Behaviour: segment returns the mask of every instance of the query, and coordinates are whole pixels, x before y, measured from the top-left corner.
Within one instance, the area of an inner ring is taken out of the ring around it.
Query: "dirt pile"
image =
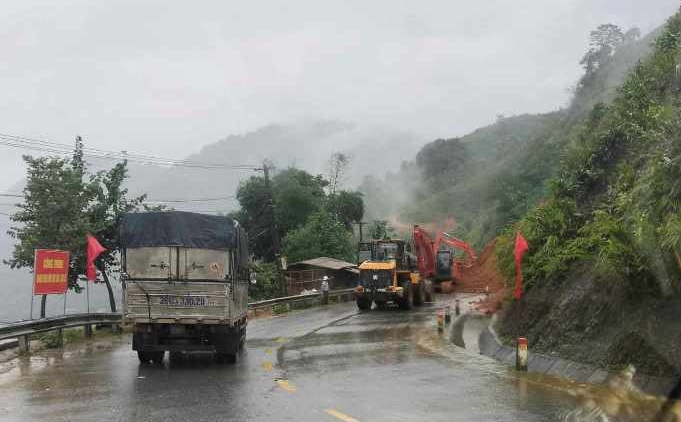
[[[496,256],[494,252],[496,244],[494,239],[485,248],[479,257],[476,263],[464,270],[462,279],[455,283],[454,290],[457,293],[484,293],[487,291],[489,295],[475,304],[475,309],[487,313],[492,313],[497,310],[499,304],[507,294],[504,278],[498,269]]]

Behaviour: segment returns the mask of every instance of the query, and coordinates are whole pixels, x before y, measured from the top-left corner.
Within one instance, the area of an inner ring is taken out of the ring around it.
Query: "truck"
[[[248,235],[238,222],[228,217],[176,211],[126,213],[123,217],[119,233],[123,286],[123,323],[132,325],[132,349],[136,351],[141,363],[162,363],[166,351],[172,354],[201,351],[213,353],[219,362],[234,363],[245,342],[246,336],[250,257],[248,251]]]
[[[374,302],[379,309],[390,303],[397,304],[400,309],[408,310],[415,306],[420,306],[425,302],[432,302],[432,286],[430,281],[420,277],[419,273],[415,271],[416,259],[407,249],[404,241],[399,239],[382,239],[365,242],[360,242],[358,256],[359,262],[359,282],[355,290],[356,302],[359,310],[370,310]]]

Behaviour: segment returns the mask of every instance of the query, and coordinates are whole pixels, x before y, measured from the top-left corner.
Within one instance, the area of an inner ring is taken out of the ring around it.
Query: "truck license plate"
[[[186,307],[201,306],[207,306],[207,298],[204,296],[185,296],[165,295],[161,295],[159,301],[159,305],[176,306]]]

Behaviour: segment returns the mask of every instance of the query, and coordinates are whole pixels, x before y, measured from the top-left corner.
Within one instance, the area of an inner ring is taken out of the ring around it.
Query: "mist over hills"
[[[328,161],[333,153],[342,152],[351,156],[351,163],[344,181],[345,187],[355,187],[366,174],[381,175],[398,167],[401,161],[409,159],[424,142],[412,133],[362,127],[345,122],[330,120],[321,120],[286,124],[272,124],[242,135],[232,135],[204,147],[198,152],[187,157],[191,161],[208,163],[245,164],[261,167],[264,159],[271,160],[277,169],[284,169],[292,165],[314,174],[326,175],[328,171]],[[256,173],[249,170],[213,170],[177,167],[165,168],[131,165],[128,186],[132,194],[146,193],[150,200],[180,198],[209,198],[234,196],[239,183]],[[177,204],[174,208],[207,212],[229,212],[237,206],[235,199],[202,203]]]

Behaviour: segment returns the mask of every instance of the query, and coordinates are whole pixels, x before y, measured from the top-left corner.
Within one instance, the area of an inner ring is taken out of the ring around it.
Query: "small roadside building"
[[[285,274],[288,295],[294,295],[299,294],[304,290],[320,289],[322,279],[326,275],[329,279],[329,285],[331,290],[353,288],[357,286],[359,271],[356,264],[328,257],[320,257],[294,263],[288,265]]]

